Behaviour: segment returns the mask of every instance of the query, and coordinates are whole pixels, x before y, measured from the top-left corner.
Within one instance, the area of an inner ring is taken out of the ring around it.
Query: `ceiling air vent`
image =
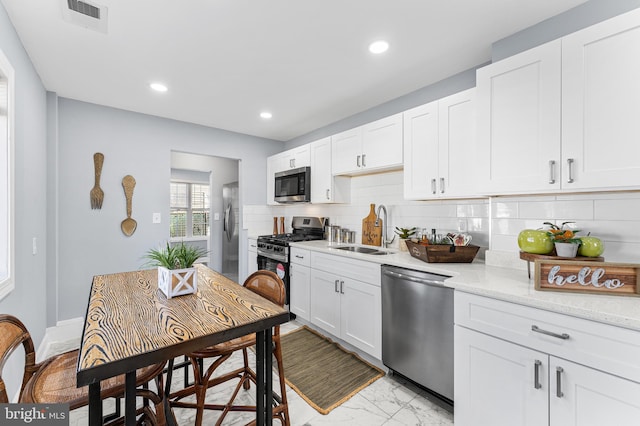
[[[77,0],[60,0],[62,11],[63,19],[68,22],[89,29],[107,34],[107,7],[97,4],[93,2]]]
[[[96,19],[100,19],[100,9],[97,7],[85,2],[76,0],[68,0],[68,8],[71,10],[85,15]]]

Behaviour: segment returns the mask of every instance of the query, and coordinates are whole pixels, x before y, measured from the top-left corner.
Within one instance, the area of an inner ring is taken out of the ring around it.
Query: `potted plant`
[[[410,228],[406,228],[396,227],[394,232],[398,235],[399,239],[399,249],[402,251],[408,251],[408,248],[406,244],[406,240],[410,239],[416,232],[416,227]]]
[[[187,245],[182,242],[178,245],[172,246],[167,242],[165,247],[154,249],[150,249],[145,256],[148,260],[146,266],[158,267],[158,288],[169,298],[181,295],[195,293],[197,290],[197,275],[196,270],[193,266],[197,259],[207,255],[208,251],[191,245]]]
[[[544,224],[548,226],[547,234],[553,242],[556,250],[556,254],[561,257],[576,257],[580,245],[583,241],[575,235],[581,231],[570,229],[573,222],[565,222],[559,227],[556,225],[549,222],[544,222]]]

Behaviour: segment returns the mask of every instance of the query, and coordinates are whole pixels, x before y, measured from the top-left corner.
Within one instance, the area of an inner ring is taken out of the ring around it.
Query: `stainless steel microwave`
[[[310,202],[311,195],[310,192],[310,167],[303,167],[275,173],[274,198],[276,202],[283,203]]]

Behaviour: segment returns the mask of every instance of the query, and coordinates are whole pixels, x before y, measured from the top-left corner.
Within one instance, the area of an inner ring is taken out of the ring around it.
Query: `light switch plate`
[[[153,213],[153,218],[152,220],[154,224],[162,223],[161,222],[161,213]]]
[[[220,213],[216,213],[218,212],[214,213],[214,220],[216,221],[220,220]]]

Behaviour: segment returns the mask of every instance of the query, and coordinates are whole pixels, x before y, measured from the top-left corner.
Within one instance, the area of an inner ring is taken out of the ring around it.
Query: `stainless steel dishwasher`
[[[453,402],[454,378],[454,332],[453,289],[444,287],[443,281],[450,277],[392,266],[382,265],[382,361],[388,368]]]

